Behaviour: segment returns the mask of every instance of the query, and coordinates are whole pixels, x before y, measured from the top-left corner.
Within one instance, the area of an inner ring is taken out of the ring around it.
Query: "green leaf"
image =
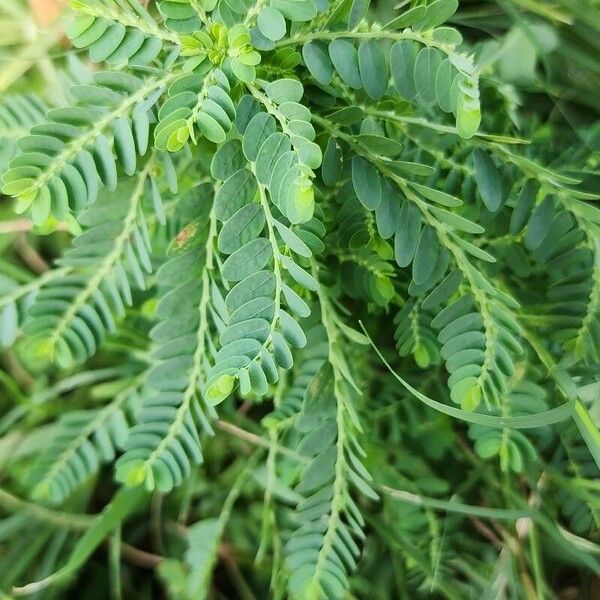
[[[299,162],[313,169],[320,167],[322,160],[322,152],[319,145],[304,138],[299,136],[294,136],[291,141],[296,150]]]
[[[276,363],[282,368],[288,370],[293,366],[293,357],[286,341],[278,332],[274,332],[271,337],[273,346],[273,353]]]
[[[419,209],[410,201],[406,200],[402,204],[398,218],[398,223],[395,238],[395,242],[394,251],[397,264],[401,267],[405,267],[409,265],[413,258],[421,232],[421,217]]]
[[[334,466],[337,455],[335,447],[330,447],[325,451],[316,456],[309,464],[305,470],[300,484],[295,488],[297,492],[304,493],[313,491],[332,480],[334,473]]]
[[[377,354],[384,364],[393,375],[413,396],[426,405],[442,413],[463,421],[493,427],[515,429],[529,429],[560,422],[571,417],[574,406],[574,401],[570,400],[555,408],[535,414],[524,416],[498,416],[475,413],[450,406],[430,398],[413,387],[392,369],[372,340],[363,326],[364,331]]]
[[[107,188],[112,191],[116,190],[118,177],[116,166],[114,157],[108,140],[103,134],[96,138],[92,152],[98,173],[102,181]]]
[[[99,39],[92,43],[89,48],[89,55],[92,62],[98,63],[107,59],[119,46],[125,37],[126,29],[121,23],[112,23]]]
[[[281,259],[282,263],[293,279],[303,287],[311,291],[317,291],[318,287],[318,282],[313,277],[290,258],[286,256],[282,256]]]
[[[391,157],[396,156],[401,153],[402,149],[401,143],[395,140],[383,136],[371,134],[362,134],[357,137],[357,141],[361,144],[367,147],[368,150],[381,156]]]
[[[223,277],[229,281],[241,281],[256,272],[264,268],[272,258],[272,250],[271,245],[267,239],[263,238],[257,238],[247,243],[232,254],[227,259],[223,264],[221,271]]]
[[[496,259],[490,254],[486,251],[459,237],[454,237],[458,244],[470,254],[475,257],[490,263],[496,262]]]
[[[459,198],[427,186],[415,183],[411,183],[411,186],[425,198],[443,206],[454,207],[460,207],[463,203]]]
[[[270,83],[265,86],[265,91],[269,98],[278,104],[282,104],[286,102],[300,102],[304,92],[304,89],[302,85],[298,80],[292,79],[280,79]]]
[[[399,16],[395,18],[384,26],[384,29],[394,29],[399,30],[411,26],[420,21],[425,17],[426,11],[426,7],[422,5],[418,5],[409,9]]]
[[[432,39],[437,43],[445,46],[456,47],[460,46],[463,41],[463,37],[457,29],[450,27],[437,27],[432,33]]]
[[[284,16],[277,10],[269,6],[265,6],[258,15],[257,25],[261,33],[268,39],[273,41],[277,41],[284,37],[286,30],[286,26]]]
[[[461,81],[460,77],[456,77],[453,82],[453,88],[455,84],[460,88],[458,95],[457,106],[457,117],[456,124],[459,135],[464,139],[469,139],[477,133],[481,120],[481,114],[479,102],[479,92],[474,83],[470,84],[472,89],[466,91],[466,84]]]
[[[248,124],[253,117],[261,111],[261,107],[251,95],[244,95],[240,100],[237,107],[235,120],[237,128],[240,134],[244,134]]]
[[[119,117],[113,126],[114,144],[116,155],[126,174],[131,176],[135,173],[136,167],[136,148],[133,134],[131,124],[125,117]]]
[[[439,208],[433,205],[430,209],[433,214],[443,223],[449,226],[450,228],[474,234],[479,234],[485,231],[483,227],[457,214]]]
[[[577,399],[575,403],[574,420],[579,431],[595,461],[596,466],[600,469],[600,434],[588,410],[581,400]]]
[[[403,200],[397,188],[388,181],[384,180],[384,184],[382,190],[382,201],[380,205],[376,210],[376,222],[379,235],[384,239],[388,239],[392,237],[396,231],[398,224],[399,213]]]
[[[293,165],[286,173],[281,182],[280,191],[278,197],[279,206],[284,215],[294,224],[305,222],[312,218],[314,211],[314,190],[311,182],[306,176],[299,165]]]
[[[226,138],[226,132],[222,125],[212,116],[205,112],[200,112],[197,117],[197,123],[200,133],[206,137],[210,141],[219,144],[223,143]]]
[[[348,29],[351,30],[355,28],[363,19],[368,9],[370,4],[370,0],[352,0],[351,4],[350,13],[348,20]]]
[[[541,203],[537,205],[530,217],[525,238],[525,244],[527,248],[532,249],[538,248],[544,240],[549,229],[555,213],[552,197],[546,197]]]
[[[277,162],[282,155],[290,151],[291,145],[289,137],[279,132],[275,132],[267,138],[261,146],[256,159],[256,176],[259,182],[265,185],[269,183]]]
[[[428,5],[425,17],[417,24],[417,28],[421,30],[429,30],[443,24],[454,15],[458,8],[458,0],[436,0]]]
[[[213,380],[208,381],[203,391],[203,395],[212,406],[218,405],[230,395],[234,388],[235,382],[235,378],[228,374],[224,374],[217,377]]]
[[[224,519],[204,519],[189,526],[186,534],[188,546],[184,556],[186,563],[191,571],[187,581],[186,587],[190,597],[201,598],[205,597],[210,586],[212,571],[217,558],[218,547],[222,534]]]
[[[211,164],[211,175],[217,180],[224,181],[244,167],[245,161],[241,144],[238,140],[234,139],[226,142],[219,147],[213,157]]]
[[[251,203],[239,209],[224,225],[218,237],[218,246],[220,251],[226,254],[231,254],[243,246],[250,241],[258,237],[262,231],[266,222],[264,213],[261,207],[258,203]]]
[[[282,223],[276,220],[275,219],[274,224],[283,241],[288,248],[300,256],[307,258],[311,258],[312,254],[310,249],[302,240],[299,236]]]
[[[475,177],[481,197],[487,209],[491,212],[497,212],[502,206],[504,199],[500,174],[493,160],[488,153],[477,147],[473,152],[473,160],[475,171]]]
[[[252,201],[256,194],[257,190],[257,185],[255,177],[248,169],[242,168],[229,177],[219,189],[215,197],[214,206],[215,213],[218,219],[222,221],[226,221],[238,210],[246,204]]]
[[[289,314],[282,310],[280,310],[279,315],[283,336],[289,344],[296,348],[304,348],[307,343],[307,339],[302,329],[299,325]]]
[[[242,146],[244,154],[249,161],[255,161],[262,144],[275,132],[276,128],[275,120],[273,116],[265,112],[261,112],[252,117],[244,132]]]
[[[256,297],[259,292],[265,295],[269,295],[273,293],[275,289],[275,277],[271,271],[261,270],[250,275],[235,285],[227,295],[225,302],[227,309],[232,312],[251,300]]]
[[[343,108],[328,115],[328,117],[331,121],[335,123],[346,124],[353,124],[360,123],[363,119],[364,113],[358,106],[352,106]]]
[[[246,83],[252,83],[256,77],[256,70],[254,65],[249,65],[244,63],[241,59],[236,57],[231,60],[231,68],[235,76],[240,80]]]
[[[536,181],[531,179],[528,179],[523,186],[517,198],[515,206],[511,216],[510,227],[510,233],[514,235],[518,233],[522,230],[530,216],[539,187]]]
[[[395,170],[417,176],[422,177],[427,177],[432,175],[435,173],[435,169],[431,166],[420,163],[397,160],[395,160],[392,167]]]
[[[312,20],[317,14],[317,8],[312,0],[271,0],[271,7],[279,11],[287,20],[299,22],[304,22]]]
[[[536,68],[540,51],[540,47],[535,35],[533,27],[529,25],[526,31],[516,26],[508,33],[504,39],[501,50],[501,57],[498,64],[499,72],[503,80],[511,83],[523,85],[530,85],[535,81],[536,75]]]
[[[282,288],[283,294],[286,302],[290,309],[297,315],[305,318],[310,316],[311,312],[310,308],[302,298],[293,290],[288,286],[285,283]]]
[[[335,39],[329,45],[329,55],[335,69],[344,83],[355,89],[362,89],[362,84],[358,61],[358,53],[353,44],[346,40],[342,39]]]
[[[456,109],[451,92],[452,84],[454,78],[457,74],[449,58],[445,58],[440,64],[437,71],[435,83],[435,89],[436,99],[440,107],[444,112],[451,113]]]
[[[352,160],[352,180],[354,189],[358,198],[365,207],[370,210],[376,210],[381,203],[382,193],[381,179],[376,167],[369,161],[359,156],[355,156]]]
[[[430,225],[426,225],[422,230],[416,248],[413,264],[412,275],[413,279],[417,285],[421,284],[429,278],[435,266],[440,248],[436,232]]]
[[[321,174],[324,184],[328,186],[332,186],[339,181],[342,173],[342,158],[341,153],[336,143],[334,138],[330,138],[328,141],[322,163]]]
[[[443,59],[442,53],[435,48],[424,48],[419,51],[414,66],[414,75],[415,89],[422,100],[427,103],[433,103],[436,98],[436,76]]]
[[[321,42],[313,41],[303,45],[302,53],[306,66],[315,80],[323,85],[328,85],[331,81],[334,73],[333,66],[328,54],[326,45]]]
[[[418,51],[418,45],[411,40],[401,40],[393,45],[390,52],[390,68],[395,87],[399,95],[408,100],[412,100],[416,97],[417,93],[415,85],[415,67]]]
[[[360,43],[358,53],[359,69],[364,88],[369,97],[374,100],[378,100],[383,97],[386,91],[388,83],[388,70],[383,51],[378,41],[374,40],[366,40]]]

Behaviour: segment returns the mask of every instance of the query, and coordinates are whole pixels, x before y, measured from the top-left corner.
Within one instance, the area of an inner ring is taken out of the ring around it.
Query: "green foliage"
[[[98,472],[101,463],[114,461],[117,449],[122,449],[128,434],[128,425],[121,407],[130,396],[122,392],[106,407],[84,411],[75,411],[65,414],[58,422],[53,433],[53,440],[47,451],[41,455],[38,463],[32,471],[32,480],[34,487],[32,494],[34,498],[50,501],[55,504],[60,503],[70,496],[76,487]]]
[[[140,205],[148,174],[148,167],[140,173],[138,178],[123,184],[119,193],[107,194],[80,215],[79,221],[87,229],[73,240],[73,246],[58,262],[69,271],[42,289],[29,309],[23,326],[33,352],[40,356],[47,356],[65,368],[75,362],[81,362],[94,354],[108,331],[115,331],[115,317],[125,315],[125,307],[132,304],[131,279],[140,289],[145,287],[143,271],[151,272],[150,243]]]
[[[598,101],[600,13],[595,2],[407,0],[394,7],[361,0],[73,0],[48,35],[10,32],[20,20],[29,25],[32,18],[17,0],[8,0],[0,10],[0,55],[13,57],[0,84],[0,162],[3,200],[0,224],[0,582],[2,592],[52,598],[64,595],[177,599],[270,597],[309,600],[356,598],[547,598],[590,594],[599,574],[600,210]],[[32,36],[32,55],[21,50],[25,34]]]

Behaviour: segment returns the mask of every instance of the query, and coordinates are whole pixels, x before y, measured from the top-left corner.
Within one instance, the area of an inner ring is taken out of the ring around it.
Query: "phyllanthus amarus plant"
[[[17,514],[0,522],[0,547],[8,547],[0,586],[56,598],[91,578],[106,597],[157,597],[134,565],[151,566],[171,598],[264,597],[306,599],[426,597],[471,598],[552,598],[561,585],[552,573],[577,573],[581,594],[590,576],[599,576],[597,475],[600,455],[597,402],[600,359],[600,246],[595,128],[574,130],[587,144],[575,147],[573,130],[532,95],[554,98],[557,87],[541,87],[538,60],[550,65],[561,54],[563,21],[546,6],[519,16],[526,3],[502,3],[497,39],[468,30],[472,13],[454,0],[416,1],[372,9],[366,0],[73,0],[64,20],[70,51],[56,44],[45,60],[53,67],[29,92],[6,95],[0,107],[2,191],[52,266],[34,277],[13,265],[0,280],[0,342],[9,356],[0,382],[14,401],[0,422],[0,466],[23,499],[0,489],[1,504]],[[107,538],[109,578],[93,574],[88,561]],[[9,434],[28,440],[32,449],[3,458]],[[485,19],[490,2],[473,2]]]

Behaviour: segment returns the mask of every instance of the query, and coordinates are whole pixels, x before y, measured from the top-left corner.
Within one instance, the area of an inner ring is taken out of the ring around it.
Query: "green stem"
[[[335,473],[333,483],[333,492],[330,504],[331,510],[327,519],[325,532],[310,585],[307,590],[307,597],[311,600],[317,600],[322,597],[321,579],[326,568],[326,564],[333,550],[333,546],[337,536],[338,527],[342,524],[342,515],[344,510],[345,498],[348,493],[348,484],[346,450],[347,440],[345,399],[342,395],[344,377],[340,370],[336,356],[340,353],[337,344],[339,332],[335,323],[335,315],[330,301],[323,286],[319,285],[317,293],[321,310],[321,319],[327,335],[328,350],[328,360],[332,368],[334,380],[334,392],[336,400],[336,421],[337,431]],[[311,259],[312,273],[314,278],[318,281],[318,267],[315,260]]]
[[[24,296],[30,293],[38,290],[49,282],[67,275],[72,271],[72,267],[65,267],[47,271],[36,279],[24,285],[18,287],[0,298],[0,307],[18,300]]]
[[[307,464],[310,460],[305,456],[303,456],[292,450],[280,444],[273,446],[270,441],[260,436],[239,427],[232,423],[221,419],[216,422],[216,427],[223,431],[250,443],[254,445],[269,449],[273,449],[276,453],[287,457],[300,463]]]
[[[202,21],[206,28],[208,28],[211,26],[212,22],[210,18],[202,7],[198,0],[190,0],[190,4],[197,14],[200,20]]]
[[[333,32],[329,31],[321,31],[311,32],[293,36],[276,43],[276,48],[284,47],[292,45],[300,45],[312,41],[322,40],[323,41],[334,40],[340,38],[348,39],[371,40],[389,40],[393,41],[412,40],[420,43],[426,46],[436,48],[440,50],[448,56],[453,56],[457,54],[454,47],[436,41],[406,27],[403,31],[382,30],[368,31],[337,31]],[[469,63],[471,69],[470,72],[474,72],[475,68],[471,59],[463,56],[463,59]]]
[[[569,374],[557,365],[549,352],[538,338],[529,330],[525,329],[523,334],[542,362],[564,397],[570,400],[574,400],[574,409],[572,414],[576,425],[598,467],[600,468],[600,432],[597,426],[594,422],[586,406],[577,396],[577,388],[575,383]]]
[[[0,507],[9,512],[20,513],[29,515],[34,519],[62,528],[65,527],[70,529],[83,530],[91,526],[95,519],[95,515],[76,514],[56,511],[47,508],[21,499],[0,488]]]
[[[273,258],[273,273],[275,277],[274,314],[270,326],[269,333],[265,341],[261,347],[261,351],[267,348],[272,339],[272,336],[279,322],[279,312],[281,305],[281,298],[283,291],[283,282],[282,271],[280,261],[281,254],[279,248],[275,231],[274,220],[268,200],[265,186],[259,182],[256,176],[256,164],[252,162],[248,162],[249,166],[257,182],[259,194],[259,201],[264,214],[267,226],[268,239],[271,246]]]
[[[264,558],[268,548],[268,543],[269,535],[276,525],[276,517],[273,505],[273,494],[277,477],[276,472],[279,437],[278,428],[272,428],[268,430],[269,442],[269,446],[266,463],[266,472],[267,472],[263,502],[263,508],[260,544],[256,556],[255,563],[260,564]],[[275,409],[280,407],[282,395],[288,382],[286,377],[287,371],[281,369],[281,371],[273,399],[273,405]]]
[[[92,129],[72,141],[55,157],[50,165],[33,181],[32,186],[26,191],[38,190],[43,187],[85,148],[89,144],[98,138],[109,125],[116,119],[129,113],[133,106],[176,77],[179,73],[171,73],[159,79],[151,79],[145,85],[132,95],[126,97],[122,103],[99,119]]]
[[[247,84],[247,87],[251,93],[265,108],[279,123],[284,134],[291,138],[295,134],[289,129],[288,120],[285,116],[284,117],[278,109],[276,104],[267,96],[260,91],[257,87],[251,84]]]
[[[263,7],[269,3],[269,0],[257,0],[253,6],[249,9],[244,19],[243,23],[246,25],[250,25],[253,19],[259,14]]]
[[[182,399],[177,409],[175,416],[166,433],[157,446],[148,457],[144,464],[145,471],[150,472],[153,464],[177,437],[184,426],[184,421],[199,388],[203,373],[202,361],[207,351],[206,346],[206,340],[209,326],[208,313],[208,307],[210,300],[210,273],[214,268],[213,260],[214,242],[216,235],[216,216],[212,208],[209,217],[209,231],[205,247],[206,258],[205,266],[202,273],[202,291],[198,308],[199,322],[196,338],[196,346],[190,370],[187,375],[188,379],[188,384],[182,394]]]
[[[399,124],[410,125],[414,125],[436,131],[440,133],[458,135],[457,127],[429,121],[422,117],[414,117],[398,114],[391,110],[382,110],[365,105],[358,106],[364,113],[374,117]],[[481,132],[477,132],[474,137],[479,138],[485,141],[507,144],[529,144],[529,140],[503,135],[499,135]]]
[[[544,592],[545,588],[544,581],[545,581],[544,577],[541,554],[540,550],[538,532],[538,527],[532,520],[529,530],[529,542],[531,555],[531,559],[536,589],[536,598],[544,598]]]
[[[376,487],[387,495],[399,501],[419,506],[428,507],[440,511],[492,519],[513,521],[522,518],[532,517],[536,511],[530,509],[509,509],[485,507],[466,504],[449,500],[448,501],[415,494],[404,490],[400,490],[392,488],[386,485],[381,484]]]
[[[197,598],[204,598],[206,596],[210,582],[211,575],[217,561],[219,544],[224,532],[234,506],[250,476],[258,463],[263,454],[262,450],[258,449],[247,459],[245,466],[237,477],[224,501],[219,515],[217,519],[217,531],[212,544],[210,552],[203,567],[204,578],[194,590]]]
[[[202,87],[197,95],[197,100],[192,110],[192,114],[187,119],[187,126],[193,141],[197,143],[194,133],[194,126],[197,122],[198,116],[202,109],[202,106],[208,94],[208,89],[215,81],[214,69],[207,73],[203,80]]]
[[[121,258],[132,233],[136,226],[138,212],[146,181],[154,165],[154,160],[152,157],[138,176],[138,180],[129,200],[129,210],[124,220],[121,232],[115,239],[112,250],[102,261],[84,288],[79,292],[54,328],[49,341],[51,347],[53,348],[82,308],[86,305],[88,301]]]

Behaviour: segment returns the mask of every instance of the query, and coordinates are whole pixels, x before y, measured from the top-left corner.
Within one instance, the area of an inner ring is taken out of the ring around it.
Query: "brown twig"
[[[258,435],[254,434],[235,425],[227,421],[219,420],[215,423],[217,428],[225,432],[233,435],[253,445],[265,448],[271,448],[271,442]],[[292,450],[283,446],[277,445],[275,450],[280,454],[288,456],[300,462],[307,462],[307,457],[303,457]]]
[[[248,401],[244,401],[237,410],[237,414],[244,416],[246,415],[252,406],[252,404]]]
[[[33,227],[32,221],[25,219],[14,219],[0,223],[0,234],[7,234],[23,232],[31,231]]]
[[[122,542],[121,547],[122,556],[129,562],[135,565],[143,568],[154,569],[164,560],[164,557],[141,550],[129,544]]]
[[[10,234],[15,233],[28,232],[32,230],[34,226],[33,222],[28,219],[14,219],[0,223],[0,234]],[[56,230],[59,231],[67,231],[68,229],[66,223],[58,223]]]
[[[14,243],[16,251],[30,268],[37,273],[43,273],[49,269],[49,265],[42,257],[28,242],[25,233],[19,233]]]
[[[501,539],[497,536],[495,532],[483,522],[479,519],[475,517],[470,517],[469,519],[477,531],[485,538],[493,544],[496,548],[501,549],[504,545]]]
[[[20,387],[26,389],[30,389],[35,382],[29,373],[21,364],[12,350],[6,350],[0,354],[0,362],[5,369],[13,378]]]

